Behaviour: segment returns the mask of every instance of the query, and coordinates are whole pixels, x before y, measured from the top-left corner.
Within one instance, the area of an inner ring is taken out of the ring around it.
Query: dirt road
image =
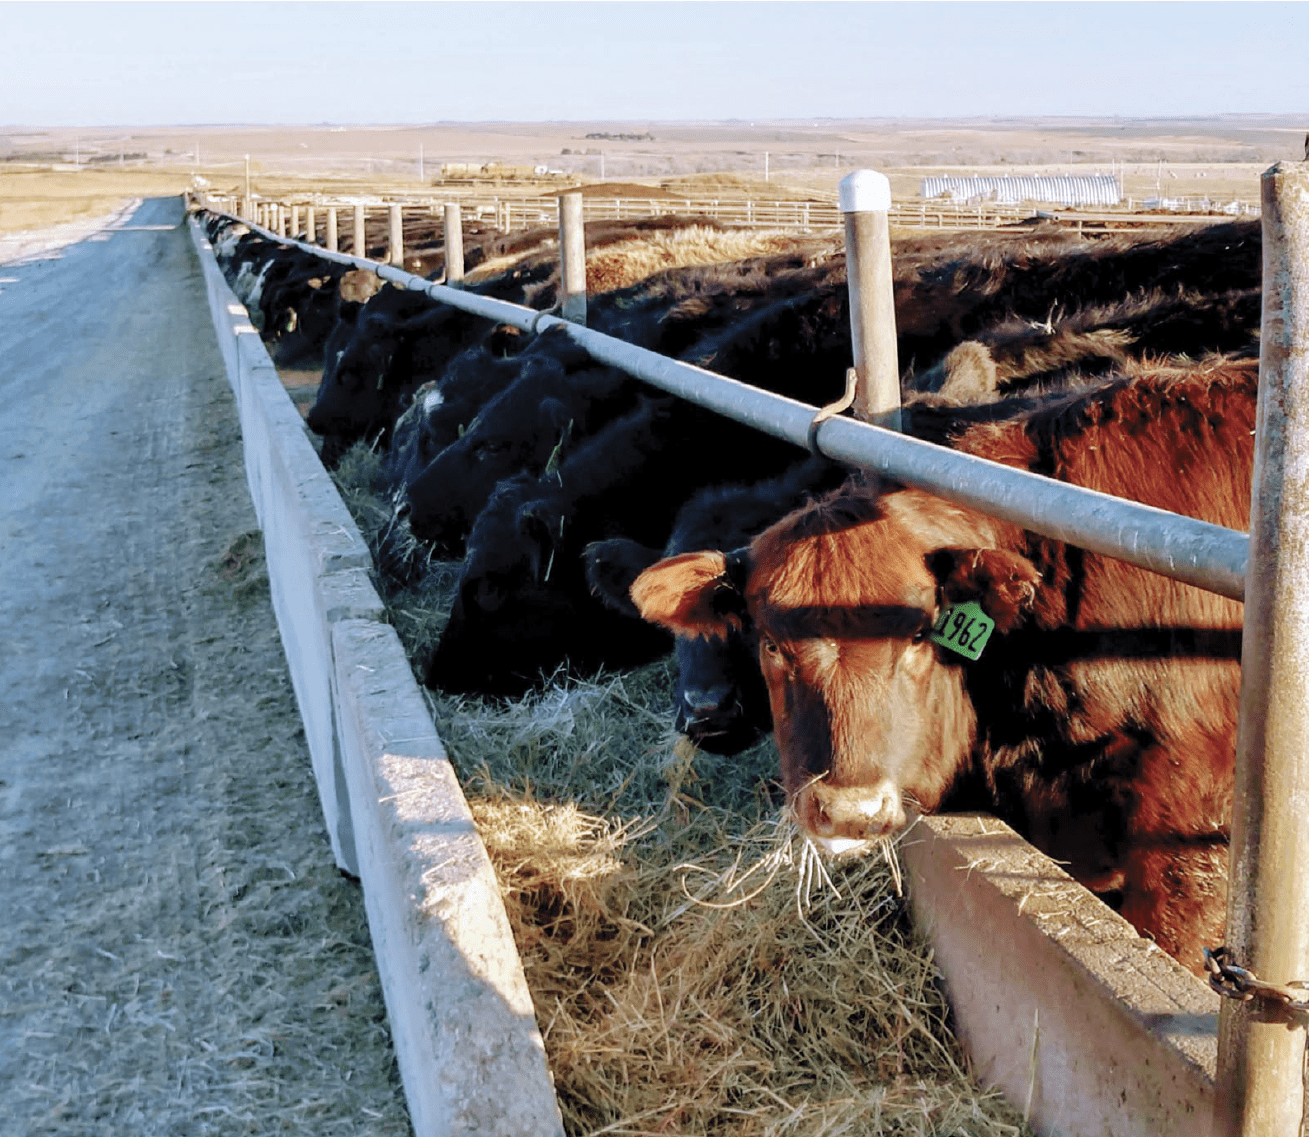
[[[271,611],[255,519],[245,486],[235,409],[205,309],[202,284],[177,199],[153,199],[120,224],[43,260],[0,266],[0,945],[0,1137],[243,1134],[409,1134],[358,887],[336,872],[321,821],[305,744]]]

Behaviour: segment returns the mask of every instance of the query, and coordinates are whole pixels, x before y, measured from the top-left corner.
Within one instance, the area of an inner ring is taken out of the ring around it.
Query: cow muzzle
[[[792,808],[800,828],[821,848],[832,855],[855,854],[866,852],[871,844],[903,828],[907,819],[899,789],[887,779],[872,786],[836,787],[819,780],[806,785],[794,797]]]

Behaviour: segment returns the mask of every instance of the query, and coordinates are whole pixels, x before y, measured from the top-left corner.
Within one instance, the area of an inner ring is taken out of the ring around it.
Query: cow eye
[[[766,637],[761,639],[761,647],[767,654],[775,656],[780,653],[780,649],[776,642]]]

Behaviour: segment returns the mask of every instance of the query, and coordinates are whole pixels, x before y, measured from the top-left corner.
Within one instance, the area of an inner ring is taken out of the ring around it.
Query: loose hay
[[[499,879],[544,1038],[566,1129],[570,1135],[720,1134],[738,1137],[835,1137],[839,1134],[952,1134],[985,1137],[1030,1133],[1019,1114],[998,1096],[971,1083],[928,947],[909,925],[892,854],[827,865],[779,817],[781,800],[771,739],[728,759],[697,751],[671,733],[671,663],[589,681],[559,680],[514,702],[429,694],[436,724],[455,764]],[[416,662],[433,645],[445,618],[455,566],[436,564],[424,583],[388,596],[392,617]],[[346,496],[375,548],[388,508],[359,508],[374,466],[358,452],[336,472]]]

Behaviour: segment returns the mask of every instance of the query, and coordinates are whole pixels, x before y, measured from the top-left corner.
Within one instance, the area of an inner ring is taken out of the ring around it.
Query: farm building
[[[1066,205],[1116,205],[1121,199],[1121,190],[1116,178],[1111,175],[1089,175],[975,176],[939,175],[922,179],[920,194],[923,198],[930,199],[944,196],[956,201],[991,201],[1002,204],[1015,204],[1026,201]]]

